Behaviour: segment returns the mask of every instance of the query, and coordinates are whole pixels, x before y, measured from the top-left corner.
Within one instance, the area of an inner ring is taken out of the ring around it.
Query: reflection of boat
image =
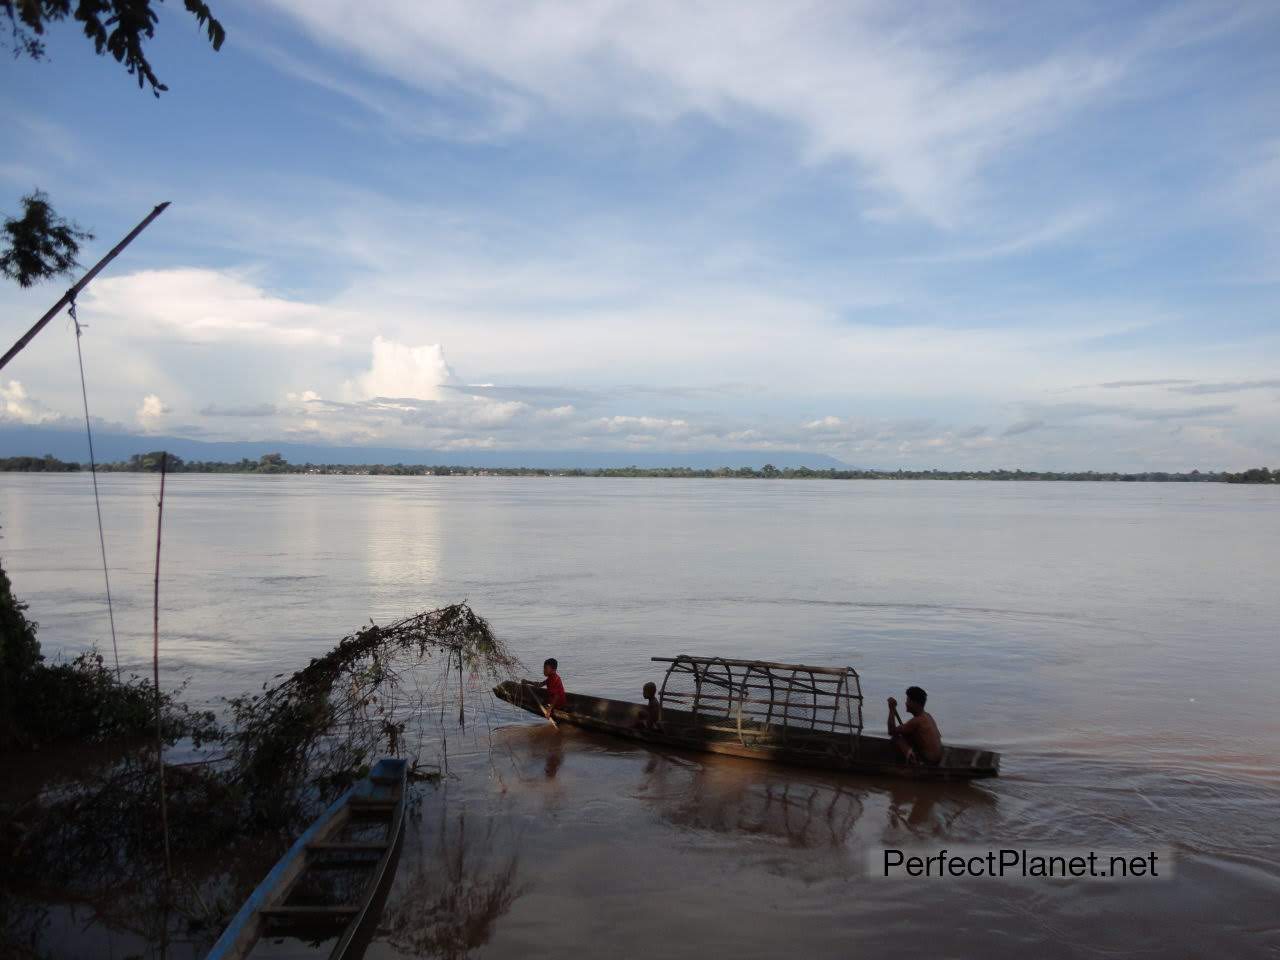
[[[406,795],[407,761],[387,758],[377,762],[367,778],[357,783],[336,801],[304,832],[253,892],[209,953],[208,960],[236,960],[247,956],[262,937],[294,936],[317,940],[337,939],[329,955],[330,960],[360,956],[360,942],[367,942],[386,895],[400,849]]]
[[[553,715],[560,722],[645,742],[801,766],[929,780],[964,780],[998,776],[999,755],[991,751],[947,745],[937,766],[905,763],[890,739],[862,734],[862,697],[858,675],[852,668],[817,667],[719,658],[681,656],[673,659],[653,659],[670,664],[659,694],[661,721],[655,729],[645,725],[646,709],[642,704],[568,693],[565,707]],[[532,686],[509,681],[494,687],[495,696],[540,716],[543,711]]]
[[[745,776],[740,768],[716,764],[675,764],[657,756],[644,796],[654,804],[663,819],[683,828],[782,839],[795,848],[843,847],[862,814],[866,788],[837,777],[822,779],[824,775],[772,776]]]

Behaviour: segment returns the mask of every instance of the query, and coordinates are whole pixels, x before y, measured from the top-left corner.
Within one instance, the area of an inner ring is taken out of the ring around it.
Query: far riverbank
[[[1280,469],[1254,468],[1241,472],[1213,471],[1123,473],[1114,471],[938,470],[897,470],[778,468],[766,463],[759,471],[750,467],[701,469],[683,467],[655,468],[630,467],[587,469],[580,468],[480,467],[463,465],[393,464],[292,464],[275,452],[258,458],[231,462],[186,460],[168,453],[165,468],[167,472],[197,473],[339,475],[569,477],[675,479],[765,479],[1039,481],[1280,483]],[[89,469],[89,465],[63,461],[53,457],[20,456],[0,459],[0,472],[76,472]],[[100,472],[159,472],[163,451],[134,455],[128,460],[96,465]]]

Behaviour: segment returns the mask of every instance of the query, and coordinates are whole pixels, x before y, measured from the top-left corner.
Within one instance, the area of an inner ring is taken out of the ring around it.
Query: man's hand
[[[891,696],[887,698],[888,707],[892,710],[896,709],[897,705],[897,701],[895,697]]]

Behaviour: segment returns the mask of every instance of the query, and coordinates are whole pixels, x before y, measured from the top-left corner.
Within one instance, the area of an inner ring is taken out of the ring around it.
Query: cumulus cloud
[[[610,434],[651,435],[657,434],[672,435],[688,435],[692,429],[688,421],[681,419],[672,419],[648,416],[616,415],[609,417],[604,417],[593,420],[587,426],[588,430]]]
[[[21,381],[11,380],[6,384],[0,384],[0,410],[4,414],[0,417],[3,421],[30,424],[50,423],[63,419],[59,414],[46,408],[43,404],[31,397]]]
[[[151,337],[162,336],[197,343],[275,344],[285,346],[319,345],[336,346],[342,341],[337,328],[344,318],[337,311],[272,295],[248,281],[224,272],[193,267],[164,270],[147,270],[121,276],[100,278],[84,294],[84,315],[110,320],[114,329],[124,329]]]
[[[438,401],[442,398],[442,388],[454,381],[454,376],[445,359],[441,344],[410,346],[377,336],[373,339],[371,350],[371,368],[346,386],[348,395],[359,399],[398,398]]]
[[[816,432],[832,432],[842,430],[845,426],[845,422],[838,417],[829,415],[812,421],[807,422],[802,425],[805,430]]]
[[[170,408],[164,404],[160,397],[153,393],[145,396],[136,411],[136,420],[144,430],[154,429],[162,418],[170,412]]]

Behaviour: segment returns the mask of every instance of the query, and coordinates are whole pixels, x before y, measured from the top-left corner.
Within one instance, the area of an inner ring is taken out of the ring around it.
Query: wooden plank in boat
[[[384,842],[340,842],[318,841],[307,845],[307,849],[311,851],[322,852],[332,851],[337,852],[343,852],[366,851],[379,852],[386,849],[391,844]]]
[[[283,905],[264,909],[260,912],[263,916],[272,919],[310,919],[331,917],[337,919],[349,919],[360,911],[360,907],[356,905]]]

